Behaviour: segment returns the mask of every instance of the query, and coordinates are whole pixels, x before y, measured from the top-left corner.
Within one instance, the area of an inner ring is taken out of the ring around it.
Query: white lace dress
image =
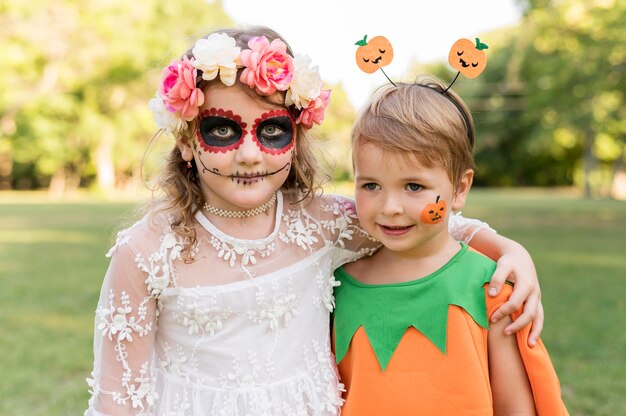
[[[318,198],[306,207],[293,204],[279,192],[274,229],[266,238],[258,240],[235,239],[219,230],[200,212],[196,214],[197,241],[189,259],[182,256],[183,240],[171,231],[166,220],[152,225],[145,219],[119,234],[116,244],[109,252],[111,262],[104,281],[95,319],[94,370],[88,381],[92,395],[86,415],[226,415],[230,416],[337,415],[341,406],[343,386],[338,379],[330,344],[329,313],[334,308],[333,287],[337,285],[332,272],[339,265],[376,251],[377,243],[369,238],[358,225],[352,201],[336,195]],[[455,237],[466,240],[486,224],[456,216],[452,222]]]

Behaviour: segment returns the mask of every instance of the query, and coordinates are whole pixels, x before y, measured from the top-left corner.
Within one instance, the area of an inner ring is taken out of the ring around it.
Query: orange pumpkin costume
[[[496,264],[480,254],[472,252],[463,244],[461,250],[442,268],[429,276],[409,282],[385,285],[368,285],[355,280],[342,267],[334,273],[341,285],[335,289],[336,308],[334,313],[333,342],[341,378],[347,389],[342,416],[388,415],[492,415],[492,399],[489,378],[487,339],[488,320],[493,312],[508,299],[512,290],[508,284],[495,299],[486,294],[488,283]],[[562,401],[559,382],[544,345],[540,341],[532,348],[527,347],[528,326],[516,334],[518,347],[531,385],[537,414],[551,416],[568,414]],[[520,315],[519,311],[513,314],[513,319]]]

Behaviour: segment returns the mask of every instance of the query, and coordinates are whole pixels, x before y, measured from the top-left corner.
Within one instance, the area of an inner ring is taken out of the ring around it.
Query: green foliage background
[[[623,171],[626,146],[626,10],[626,2],[607,0],[584,0],[540,1],[517,1],[526,12],[518,25],[487,34],[481,39],[489,44],[487,70],[479,77],[470,81],[461,77],[453,87],[466,101],[474,114],[477,132],[476,155],[478,166],[477,185],[500,186],[538,186],[575,185],[584,190],[586,196],[608,195],[618,172]],[[451,79],[449,65],[443,63],[434,65],[416,65],[415,71],[424,70],[438,74],[442,79]]]
[[[192,44],[192,39],[216,28],[232,25],[231,19],[225,14],[220,1],[182,0],[176,2],[108,0],[1,0],[0,9],[0,189],[49,188],[54,195],[82,186],[109,192],[132,187],[139,179],[138,157],[156,129],[145,103],[153,96],[162,67]],[[517,25],[479,36],[490,45],[488,71],[470,82],[462,77],[453,86],[473,109],[477,127],[478,186],[534,186],[577,185],[589,196],[615,194],[616,183],[619,179],[626,199],[626,176],[618,177],[623,172],[626,144],[626,2],[617,0],[518,0],[524,16]],[[336,160],[335,179],[349,179],[351,167],[348,155],[349,130],[355,114],[340,85],[335,86],[325,125],[318,130],[327,151]],[[447,63],[415,64],[413,70],[433,72],[448,81],[454,76]]]

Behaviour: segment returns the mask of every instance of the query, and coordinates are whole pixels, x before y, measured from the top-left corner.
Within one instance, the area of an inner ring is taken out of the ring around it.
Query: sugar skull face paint
[[[223,153],[238,148],[247,133],[247,124],[241,120],[240,116],[236,115],[231,111],[226,111],[222,109],[212,108],[201,112],[197,135],[200,146],[206,151],[214,153],[219,152]]]
[[[255,142],[259,145],[261,151],[271,154],[283,154],[291,149],[294,143],[294,138],[295,124],[293,119],[287,110],[273,110],[263,114],[260,118],[256,119],[252,131]]]

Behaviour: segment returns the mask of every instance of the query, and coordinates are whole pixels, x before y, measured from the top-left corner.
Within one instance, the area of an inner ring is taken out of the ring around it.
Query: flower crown
[[[225,33],[214,33],[205,38],[199,39],[192,49],[192,56],[173,61],[162,73],[162,81],[155,97],[149,103],[149,107],[153,112],[157,126],[169,133],[175,135],[187,128],[187,123],[197,117],[204,102],[204,92],[196,85],[203,80],[209,81],[219,77],[220,81],[227,86],[235,85],[238,68],[244,68],[239,77],[239,81],[253,89],[260,95],[269,96],[278,91],[286,91],[285,106],[293,106],[300,111],[295,122],[309,128],[315,123],[320,125],[324,118],[324,113],[330,97],[330,90],[322,90],[322,83],[317,66],[311,68],[311,58],[297,54],[294,58],[288,54],[286,44],[278,38],[270,42],[265,36],[254,37],[248,41],[248,49],[241,50],[236,44],[236,40]]]

